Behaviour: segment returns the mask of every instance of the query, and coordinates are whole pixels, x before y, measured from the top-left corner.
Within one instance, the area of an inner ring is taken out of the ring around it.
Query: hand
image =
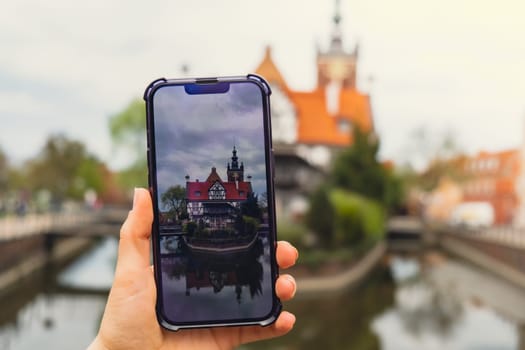
[[[254,326],[207,328],[186,330],[175,332],[166,331],[158,323],[155,310],[156,290],[153,271],[150,265],[150,239],[153,216],[151,197],[147,189],[135,189],[133,207],[121,229],[118,256],[114,282],[110,292],[98,335],[90,346],[89,350],[131,350],[160,349],[173,350],[177,349],[202,350],[212,349],[217,350],[231,349],[241,344],[283,335],[291,330],[295,322],[295,316],[289,312],[283,311],[275,322],[268,327]],[[297,250],[287,242],[279,242],[277,249],[277,261],[281,269],[293,266],[298,256]],[[276,293],[281,300],[285,301],[293,298],[296,288],[295,280],[289,275],[280,275],[276,283]]]

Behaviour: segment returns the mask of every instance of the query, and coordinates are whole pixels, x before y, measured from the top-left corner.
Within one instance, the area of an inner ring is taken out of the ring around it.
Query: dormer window
[[[337,122],[338,130],[342,133],[350,133],[352,129],[352,123],[348,120],[343,118],[339,118],[339,119]]]

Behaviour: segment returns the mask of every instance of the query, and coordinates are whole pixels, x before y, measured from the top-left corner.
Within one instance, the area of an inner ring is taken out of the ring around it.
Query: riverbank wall
[[[56,239],[52,243],[43,235],[28,237],[20,240],[5,242],[0,242],[0,298],[7,294],[22,281],[50,264],[58,265],[63,264],[77,257],[84,252],[96,242],[92,237],[72,237]],[[315,295],[320,292],[339,292],[356,285],[377,265],[385,254],[387,249],[387,244],[381,241],[366,253],[361,259],[346,270],[335,275],[304,277],[297,279],[297,295],[302,296]]]
[[[43,234],[42,234],[4,241],[0,241],[0,298],[8,294],[22,281],[30,277],[35,273],[50,265],[60,265],[72,260],[84,252],[97,241],[91,237],[57,237],[53,235]]]
[[[314,296],[321,292],[326,293],[330,293],[340,292],[357,284],[377,265],[385,254],[387,249],[387,244],[383,241],[378,243],[369,251],[356,263],[343,272],[334,275],[326,276],[317,276],[298,278],[297,281],[297,295],[303,297]]]
[[[499,276],[520,287],[525,289],[525,251],[496,242],[489,242],[475,236],[470,236],[447,233],[440,233],[440,245],[444,250],[457,256]]]

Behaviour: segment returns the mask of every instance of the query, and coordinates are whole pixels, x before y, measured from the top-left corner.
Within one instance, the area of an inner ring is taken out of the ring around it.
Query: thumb
[[[125,271],[146,268],[150,267],[150,240],[152,223],[153,219],[152,202],[150,192],[143,188],[136,188],[134,192],[133,207],[121,228],[116,274]]]

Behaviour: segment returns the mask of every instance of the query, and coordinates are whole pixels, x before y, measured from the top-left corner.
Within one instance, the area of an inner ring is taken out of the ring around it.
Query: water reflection
[[[19,310],[16,319],[0,328],[0,348],[5,350],[64,349],[82,349],[87,347],[98,330],[100,320],[105,304],[105,298],[100,296],[92,296],[84,295],[80,296],[59,294],[39,294],[36,298]]]
[[[172,237],[164,242],[164,248],[171,247],[172,254],[164,252],[162,256],[162,265],[163,273],[170,279],[178,279],[185,278],[186,284],[186,296],[190,296],[192,288],[198,291],[202,288],[211,287],[214,294],[221,292],[225,286],[234,286],[237,294],[237,301],[241,303],[243,285],[249,288],[251,299],[262,293],[263,268],[259,259],[264,252],[262,240],[258,239],[246,250],[226,254],[222,253],[218,254],[203,253],[189,249],[182,239]]]
[[[92,250],[81,256],[64,270],[56,266],[52,266],[24,281],[15,292],[0,300],[0,349],[11,350],[31,350],[45,348],[57,350],[63,349],[86,348],[97,332],[105,305],[108,290],[110,286],[116,258],[116,239],[109,238],[102,241]]]
[[[187,318],[195,319],[198,314],[203,320],[218,319],[238,319],[244,317],[261,317],[268,313],[271,307],[271,287],[267,281],[271,280],[270,276],[269,241],[264,235],[258,235],[249,242],[225,250],[217,251],[198,249],[186,242],[185,237],[179,236],[173,236],[161,239],[161,253],[162,281],[165,292],[163,298],[167,316],[176,317],[178,322],[183,322]],[[214,307],[209,306],[214,303]]]
[[[441,284],[437,281],[436,277],[448,272],[450,265],[461,265],[467,273],[474,273],[475,268],[452,261],[440,260],[442,261],[422,264],[422,268],[412,270],[414,274],[405,276],[398,281],[395,293],[395,304],[373,320],[371,326],[375,333],[381,338],[381,349],[517,349],[518,338],[516,328],[512,323],[498,315],[488,308],[468,298],[463,298],[454,291],[453,285],[463,283],[462,275],[456,273],[448,277],[456,279],[452,284]],[[399,270],[406,270],[407,264],[413,264],[418,261],[411,259],[393,258],[390,265],[393,275],[400,276]],[[478,283],[474,288],[483,288],[483,283]]]
[[[468,264],[430,252],[420,257],[401,257],[394,255],[377,268],[359,285],[352,289],[329,295],[299,295],[296,300],[285,303],[285,307],[297,314],[296,328],[287,336],[266,342],[247,345],[241,349],[365,349],[409,350],[442,349],[460,350],[475,349],[522,349],[525,337],[525,293],[520,289]],[[101,276],[113,273],[117,242],[102,242],[97,248],[62,273],[52,270],[47,270],[21,285],[18,291],[0,302],[0,349],[13,350],[33,350],[37,348],[63,349],[84,348],[96,334],[107,296],[97,290],[103,283],[94,279],[95,271]],[[241,304],[252,298],[248,280],[258,274],[249,267],[243,272],[235,267],[232,271],[228,258],[217,266],[202,259],[197,263],[174,264],[180,271],[171,270],[170,280],[183,284],[181,299],[185,297],[186,284],[183,272],[190,266],[195,275],[212,271],[216,274],[227,274],[224,285],[217,284],[228,300],[228,308],[239,308],[235,285],[242,284]],[[254,261],[260,264],[265,278],[265,260],[259,249],[267,249],[263,240],[262,247],[254,250]],[[206,290],[213,292],[213,286],[211,281],[207,287],[190,286],[192,297]],[[94,287],[89,288],[89,281],[94,281]],[[257,276],[252,283],[257,286]]]
[[[449,336],[455,322],[459,322],[462,316],[462,309],[460,301],[455,297],[435,288],[426,281],[421,279],[419,265],[415,259],[409,259],[393,258],[391,264],[391,269],[394,276],[400,276],[400,270],[407,271],[406,265],[419,267],[411,269],[412,275],[405,275],[403,279],[398,279],[398,287],[395,294],[395,309],[397,314],[406,333],[412,334],[417,337],[429,331],[439,337],[445,337]]]
[[[297,318],[295,329],[287,336],[262,343],[248,344],[241,349],[357,349],[380,349],[380,340],[370,327],[374,317],[388,309],[394,302],[394,284],[389,269],[380,268],[373,271],[366,280],[355,288],[335,294],[313,295],[300,295],[290,302],[285,303],[285,308],[296,314]]]
[[[116,263],[116,257],[115,253],[118,248],[118,242],[117,238],[109,237],[100,242],[96,249],[92,250],[91,252],[80,257],[64,271],[58,275],[58,284],[70,288],[82,289],[87,291],[91,290],[108,291],[111,287],[114,275],[114,267]]]
[[[497,294],[516,309],[515,315],[525,309],[525,293],[512,286],[503,287],[506,283],[467,264],[437,255],[432,253],[417,257],[401,257],[394,255],[387,259],[384,265],[378,267],[367,280],[355,288],[335,295],[300,296],[297,300],[286,303],[285,307],[297,315],[296,328],[288,336],[266,343],[246,345],[242,349],[344,349],[431,350],[502,349],[519,349],[519,321],[503,309],[503,302],[496,302]],[[473,299],[473,291],[478,291]],[[495,300],[489,300],[492,294]]]

